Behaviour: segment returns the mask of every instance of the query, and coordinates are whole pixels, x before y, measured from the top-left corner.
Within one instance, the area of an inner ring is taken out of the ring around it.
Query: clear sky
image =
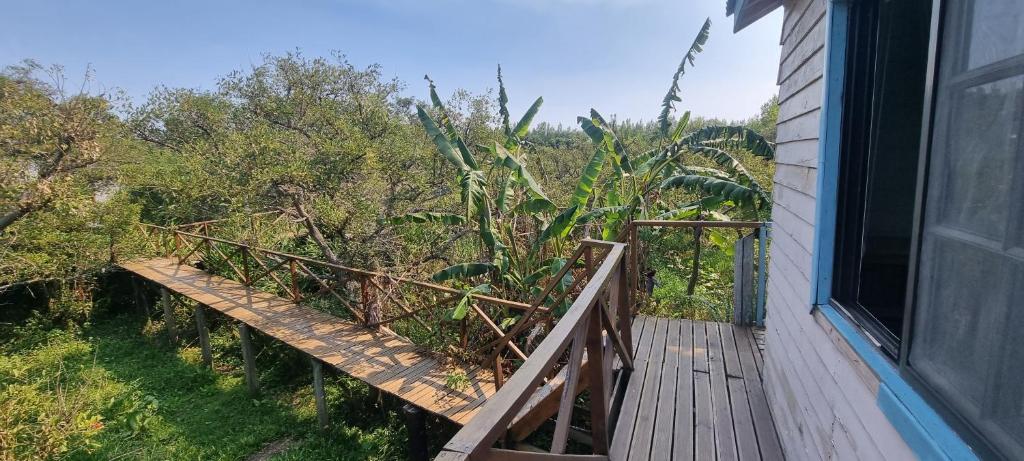
[[[386,77],[397,77],[407,83],[406,94],[426,98],[425,74],[430,74],[444,95],[459,87],[477,92],[496,87],[495,68],[501,63],[515,118],[539,95],[546,99],[538,120],[575,125],[575,117],[594,107],[607,116],[649,120],[656,117],[672,73],[706,17],[712,18],[710,42],[683,79],[682,107],[698,115],[736,119],[751,116],[777,89],[775,83],[780,50],[781,9],[737,34],[732,33],[732,18],[724,17],[725,0],[362,0],[244,1],[32,0],[8,3],[0,20],[0,66],[31,58],[46,64],[62,64],[73,81],[91,63],[99,86],[122,88],[133,100],[140,100],[157,85],[213,89],[219,76],[260,63],[262,54],[301,50],[306,56],[328,55],[331,50],[342,51],[357,67],[379,62]]]

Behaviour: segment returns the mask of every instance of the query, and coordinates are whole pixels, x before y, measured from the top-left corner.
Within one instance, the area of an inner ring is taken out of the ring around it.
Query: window
[[[888,354],[907,377],[984,457],[1024,459],[1024,141],[1024,3],[1019,0],[938,0],[938,26],[931,28],[933,0],[868,0],[851,3],[840,166],[835,266],[833,270],[832,304],[844,311]]]
[[[903,326],[915,204],[916,179],[920,150],[924,88],[927,72],[930,12],[930,1],[860,1],[852,11],[849,37],[846,91],[840,182],[839,230],[833,292],[834,302],[858,320],[887,353],[894,357],[898,354]]]
[[[1021,137],[1024,132],[1024,5],[1018,0],[949,0],[944,4],[944,32],[939,45],[939,66],[935,83],[933,127],[927,158],[927,186],[923,190],[923,218],[919,238],[920,246],[908,365],[941,398],[1005,457],[1024,459],[1024,291],[1024,158]]]

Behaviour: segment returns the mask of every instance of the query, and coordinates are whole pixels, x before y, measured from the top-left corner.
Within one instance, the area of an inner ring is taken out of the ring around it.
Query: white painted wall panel
[[[876,405],[876,383],[870,372],[855,360],[833,331],[827,329],[810,313],[811,267],[813,245],[819,135],[823,86],[826,0],[786,0],[782,38],[783,49],[779,72],[780,98],[776,175],[773,196],[773,237],[770,252],[767,316],[767,337],[765,382],[768,399],[777,423],[784,450],[790,459],[912,459],[913,454]]]

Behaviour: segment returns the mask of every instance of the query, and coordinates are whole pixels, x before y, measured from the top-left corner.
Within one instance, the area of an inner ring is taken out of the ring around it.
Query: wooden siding
[[[780,100],[776,175],[774,180],[772,245],[770,254],[764,386],[784,450],[790,459],[913,459],[914,455],[876,404],[877,379],[824,320],[810,313],[811,263],[814,235],[818,148],[824,82],[823,77],[827,20],[825,0],[787,0],[781,37],[782,49],[778,78]]]

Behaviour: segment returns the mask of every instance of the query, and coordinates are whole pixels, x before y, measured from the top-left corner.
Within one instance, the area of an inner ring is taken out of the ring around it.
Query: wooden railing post
[[[178,257],[179,264],[184,264],[184,259],[180,253],[182,241],[181,243],[181,237],[177,231],[172,230],[174,237],[174,249],[172,254],[177,255]]]
[[[297,279],[297,270],[296,261],[293,257],[289,259],[290,275],[290,286],[291,296],[294,302],[299,302],[301,299],[301,295],[299,291]]]
[[[249,247],[247,246],[242,246],[241,248],[243,271],[243,285],[250,286],[252,282],[251,279],[250,265],[249,258],[250,260]]]
[[[628,299],[629,294],[628,273],[628,263],[625,261],[621,261],[615,271],[614,277],[611,283],[611,289],[613,296],[613,306],[616,311],[617,330],[627,350],[627,354],[632,356],[633,352],[633,344],[631,332],[632,315],[631,308]]]
[[[605,352],[603,331],[601,317],[602,301],[599,297],[589,315],[589,320],[587,328],[586,344],[590,391],[590,406],[593,447],[593,454],[608,454],[609,446],[609,430],[608,418],[609,412],[608,391],[610,387],[610,377],[605,374],[603,365]]]
[[[371,281],[370,276],[365,275],[360,278],[360,284],[361,296],[364,312],[364,319],[367,326],[374,329],[379,329],[380,322],[382,318],[377,294],[372,292],[373,288]]]
[[[626,299],[631,315],[637,311],[636,294],[638,287],[639,274],[638,259],[639,248],[638,246],[637,225],[633,222],[628,223],[628,239],[627,248],[628,262],[627,285],[627,295]]]

